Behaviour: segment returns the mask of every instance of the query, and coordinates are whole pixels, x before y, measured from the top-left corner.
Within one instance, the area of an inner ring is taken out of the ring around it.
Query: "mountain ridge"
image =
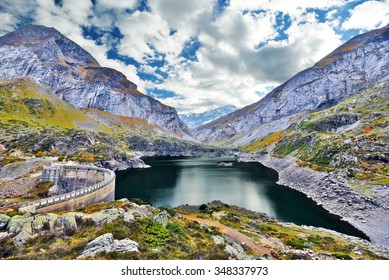
[[[183,122],[185,122],[188,126],[191,129],[205,124],[214,120],[222,116],[235,111],[239,108],[233,105],[226,105],[214,109],[205,111],[201,113],[181,114],[179,114],[179,116]]]
[[[28,77],[32,79],[40,85],[52,90],[54,94],[78,109],[92,108],[127,117],[133,117],[147,120],[148,122],[170,129],[175,135],[189,140],[192,139],[188,128],[179,118],[176,110],[138,91],[137,85],[127,79],[124,74],[110,68],[102,67],[88,52],[53,28],[34,25],[26,25],[15,31],[0,37],[0,58],[3,62],[0,66],[0,79],[8,79]]]
[[[272,91],[261,100],[195,129],[194,134],[198,140],[210,143],[221,143],[236,136],[241,135],[265,123],[281,119],[305,110],[321,110],[335,105],[340,101],[354,94],[360,90],[383,79],[389,75],[389,53],[388,49],[389,31],[389,25],[382,28],[358,35],[336,49],[313,66],[300,72]]]

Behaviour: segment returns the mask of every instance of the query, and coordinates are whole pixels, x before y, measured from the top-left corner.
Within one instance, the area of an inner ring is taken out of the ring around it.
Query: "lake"
[[[198,205],[207,203],[213,200],[219,200],[225,203],[264,213],[283,221],[292,222],[299,225],[311,225],[335,230],[347,234],[367,238],[364,234],[346,222],[342,221],[338,217],[331,214],[308,197],[301,193],[282,185],[277,185],[278,177],[277,172],[258,163],[237,163],[233,157],[214,158],[194,157],[147,157],[142,160],[152,168],[142,169],[131,169],[117,173],[115,198],[138,198],[157,207],[161,206],[172,207],[184,204]],[[220,163],[232,163],[232,166],[222,166]]]

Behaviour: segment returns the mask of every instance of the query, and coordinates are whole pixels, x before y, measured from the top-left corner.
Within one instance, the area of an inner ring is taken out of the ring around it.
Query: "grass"
[[[262,148],[266,148],[280,141],[285,135],[283,131],[280,131],[273,133],[266,136],[262,138],[253,140],[251,143],[242,147],[242,150],[246,152],[253,152],[258,150]]]

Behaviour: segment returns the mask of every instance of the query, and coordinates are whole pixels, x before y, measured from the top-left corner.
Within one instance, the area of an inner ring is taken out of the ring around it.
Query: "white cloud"
[[[1,17],[0,26],[0,35],[1,35],[8,32],[13,30],[16,22],[16,20],[11,14],[7,13],[0,12],[0,19]]]
[[[148,0],[149,11],[141,11],[127,12],[135,9],[140,3],[136,0],[98,0],[94,2],[81,0],[63,0],[60,6],[55,5],[53,0],[2,0],[0,4],[0,30],[6,31],[14,29],[25,18],[33,17],[35,23],[54,27],[84,48],[96,58],[102,66],[113,68],[122,72],[132,81],[136,83],[141,91],[159,89],[176,92],[177,96],[160,100],[165,103],[174,106],[182,113],[202,111],[222,105],[233,104],[240,107],[257,101],[261,98],[257,92],[267,92],[270,86],[276,86],[303,69],[310,66],[341,44],[340,35],[335,32],[343,20],[339,17],[342,6],[352,1],[340,0],[296,0],[292,1],[276,0],[231,0],[229,5],[216,15],[214,11],[217,0]],[[350,17],[343,25],[344,29],[358,28],[367,29],[388,22],[388,2],[366,1],[353,10]],[[186,44],[194,39],[198,40],[200,46],[196,54],[197,61],[187,60],[180,55]],[[121,55],[135,59],[140,65],[139,69],[120,60],[107,58],[107,54],[114,46]],[[83,37],[83,27],[98,27],[102,33],[98,43],[91,38]],[[280,22],[276,21],[280,11],[290,16],[291,24],[284,32],[280,39]],[[156,76],[163,83],[157,84],[139,78],[140,72]],[[317,14],[312,9],[330,10],[324,23],[320,23]],[[109,31],[114,27],[119,28],[124,38],[113,38]],[[163,61],[164,65],[158,68],[149,63],[156,60]],[[167,72],[168,78],[164,80],[159,71]]]
[[[305,12],[306,9],[311,8],[323,9],[327,9],[331,7],[340,6],[348,2],[345,0],[317,0],[313,1],[305,0],[295,0],[291,1],[279,0],[247,0],[243,1],[239,0],[231,0],[230,3],[231,6],[240,10],[269,10],[278,11],[290,14],[292,16],[298,16]]]
[[[355,7],[351,12],[351,16],[342,24],[342,28],[346,30],[355,29],[369,30],[387,25],[389,22],[389,0],[382,1],[371,1],[365,2]]]

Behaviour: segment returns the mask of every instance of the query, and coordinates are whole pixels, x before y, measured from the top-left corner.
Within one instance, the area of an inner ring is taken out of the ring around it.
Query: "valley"
[[[255,103],[211,121],[191,129],[180,118],[176,110],[138,91],[137,86],[118,71],[100,66],[93,56],[54,29],[41,26],[29,25],[0,37],[0,143],[0,206],[11,207],[0,215],[0,258],[15,259],[95,258],[108,259],[123,258],[158,259],[250,259],[254,258],[271,259],[387,259],[389,247],[389,146],[388,127],[389,117],[388,26],[356,36],[309,68],[299,73]],[[88,207],[76,212],[49,214],[22,213],[12,207],[15,203],[47,197],[49,187],[38,180],[44,165],[68,162],[105,168],[136,179],[136,174],[147,174],[139,179],[133,192],[117,186],[117,201]],[[366,235],[371,242],[332,231],[336,229],[314,221],[330,219],[329,213],[337,216],[336,222]],[[244,186],[253,182],[266,182],[267,175],[273,178],[264,194],[269,195],[278,187],[285,188],[285,194],[274,193],[275,198],[286,196],[286,200],[262,201],[259,189]],[[313,215],[312,220],[290,219],[274,212],[274,208],[294,209],[293,203],[301,204],[302,209]],[[184,164],[198,166],[197,170],[181,168],[170,169],[146,162],[149,156],[168,156],[166,167],[176,160]],[[98,249],[98,254],[88,252],[87,248],[97,245],[100,237],[112,245],[110,250]],[[222,161],[221,156],[236,156],[233,166],[202,163]],[[201,176],[213,168],[224,169],[212,182]],[[173,181],[182,180],[180,186],[163,186],[166,174]],[[128,245],[127,253],[114,250],[121,241]],[[267,212],[261,206],[267,203],[276,205],[265,214],[251,211]],[[70,249],[59,253],[60,244],[71,244]],[[136,197],[154,205],[145,207],[141,201],[129,202]],[[213,185],[226,187],[217,191],[205,188]],[[190,188],[202,189],[204,193],[191,193]],[[322,207],[330,212],[314,214]],[[183,249],[181,253],[173,248],[176,243]],[[239,180],[229,177],[235,171]],[[234,232],[235,239],[231,238],[226,232]],[[268,246],[267,250],[259,252],[261,246]],[[162,195],[148,199],[160,191]],[[247,237],[252,241],[241,244]],[[258,168],[248,162],[257,162]],[[148,192],[143,198],[138,194]],[[186,162],[182,157],[191,157]],[[172,250],[162,249],[165,245]]]

